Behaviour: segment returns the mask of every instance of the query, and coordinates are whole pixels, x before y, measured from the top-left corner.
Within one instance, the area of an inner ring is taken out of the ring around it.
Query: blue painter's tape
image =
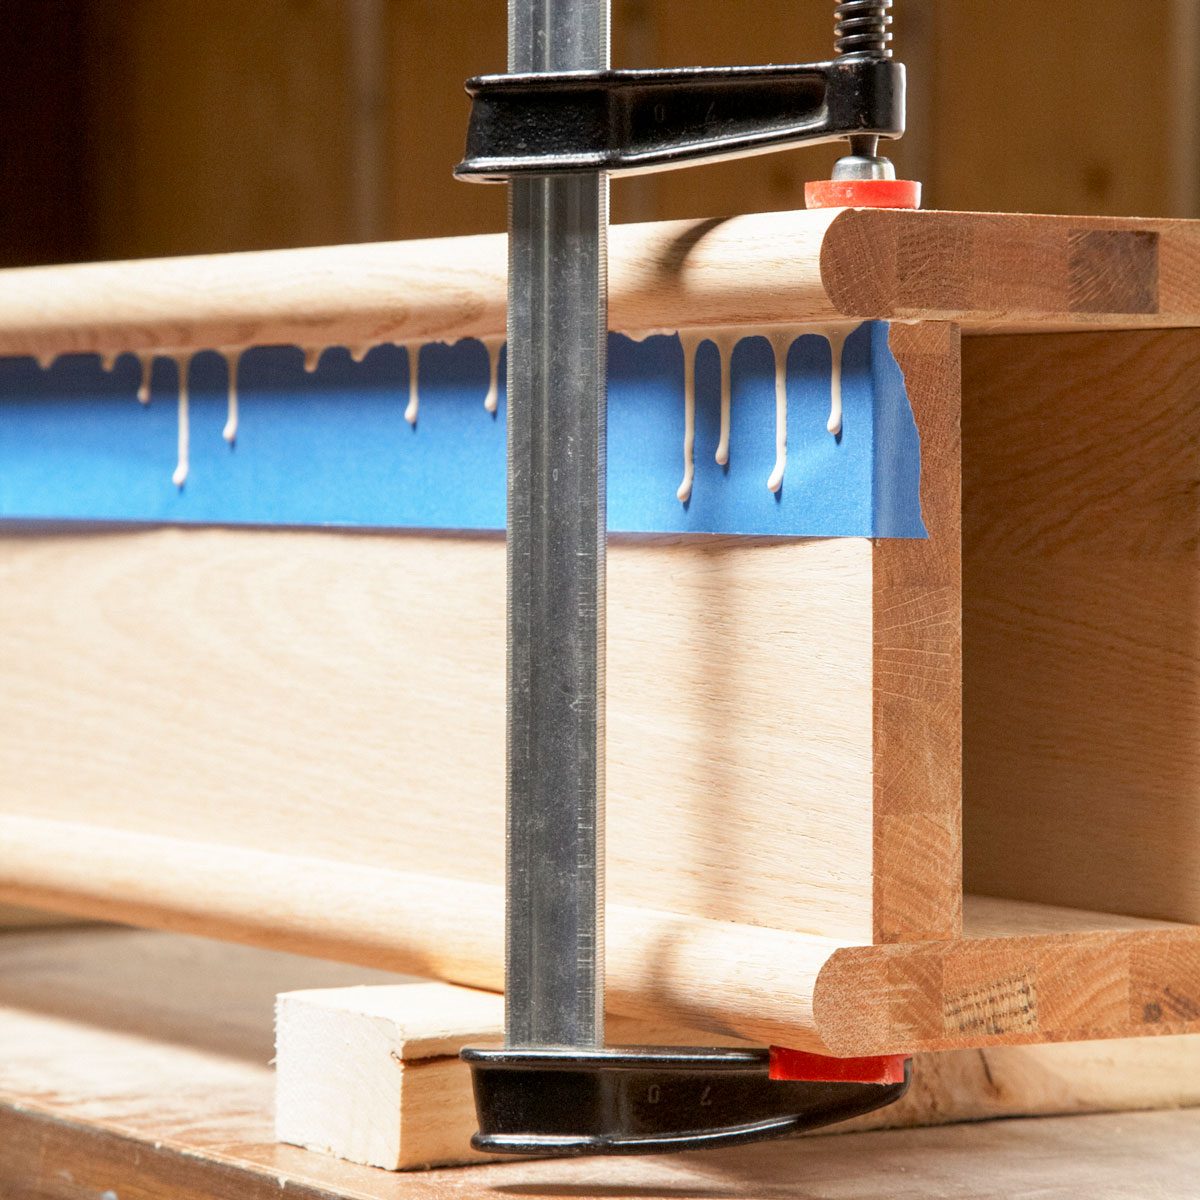
[[[177,438],[176,367],[164,359],[155,364],[151,404],[137,403],[138,363],[128,355],[105,373],[94,356],[67,356],[43,371],[30,358],[0,359],[0,521],[39,520],[493,530],[505,526],[505,404],[494,416],[483,409],[489,365],[481,342],[424,346],[420,360],[420,415],[415,429],[404,420],[408,372],[406,350],[379,346],[357,365],[343,348],[328,351],[314,375],[305,373],[301,354],[293,348],[255,348],[241,356],[239,436],[233,448],[221,438],[226,416],[226,369],[219,355],[202,352],[192,362],[189,474],[182,490],[172,484]],[[798,338],[788,356],[788,469],[781,493],[772,495],[765,486],[775,458],[774,356],[764,337],[745,337],[734,350],[730,463],[722,468],[714,459],[719,433],[719,359],[712,343],[702,344],[697,360],[696,471],[691,501],[684,506],[675,495],[683,470],[683,352],[678,337],[610,340],[609,521],[612,531],[639,533],[703,533],[822,537],[846,536],[925,537],[919,504],[920,444],[901,373],[888,347],[886,324],[866,324],[848,339],[844,359],[844,424],[839,439],[827,433],[831,365],[829,344],[817,335]]]

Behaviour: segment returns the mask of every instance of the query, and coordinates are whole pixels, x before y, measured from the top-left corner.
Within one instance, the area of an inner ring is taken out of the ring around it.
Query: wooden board
[[[879,540],[873,546],[874,895],[874,942],[938,940],[960,936],[962,923],[961,763],[961,599],[959,391],[960,336],[956,328],[940,325],[891,328],[891,346],[904,375],[921,438],[921,504],[928,540]]]
[[[510,1164],[398,1176],[273,1143],[270,1110],[271,998],[279,988],[387,981],[377,974],[186,939],[113,929],[101,932],[9,935],[0,945],[0,1193],[22,1200],[80,1200],[85,1196],[169,1195],[180,1200],[262,1200],[283,1194],[314,1200],[419,1200],[457,1196],[596,1194],[601,1189],[648,1197],[710,1194],[752,1198],[793,1193],[799,1179],[808,1193],[843,1200],[887,1195],[902,1200],[1003,1200],[1032,1191],[1049,1198],[1153,1196],[1191,1200],[1200,1163],[1200,1112],[1178,1112],[957,1126],[937,1130],[824,1136],[730,1151],[656,1159]],[[1114,1047],[1045,1047],[938,1056],[929,1119],[945,1118],[945,1104],[970,1100],[975,1115],[1009,1113],[1022,1095],[1044,1113],[1109,1106],[1116,1082],[1127,1082],[1145,1104],[1171,1104],[1194,1099],[1194,1039]]]
[[[798,324],[839,318],[958,321],[970,330],[1164,327],[1200,324],[1200,226],[1185,221],[870,210],[826,210],[614,227],[610,242],[611,326],[622,331],[721,325]],[[0,271],[0,354],[118,353],[287,344],[315,347],[496,336],[504,332],[506,240],[497,235],[386,244]]]
[[[0,576],[11,599],[0,627],[0,672],[8,716],[0,736],[0,812],[175,839],[361,867],[503,886],[504,550],[501,538],[228,530],[146,530],[0,537]],[[610,900],[619,905],[859,941],[871,941],[871,545],[864,540],[810,541],[639,538],[614,542],[610,553],[608,688],[608,848]],[[254,880],[242,886],[246,920],[255,912]],[[0,892],[13,879],[0,864]]]
[[[1200,331],[981,340],[966,346],[964,363],[965,703],[965,847],[968,888],[1019,899],[1200,922],[1200,844],[1195,833],[1200,781],[1200,407],[1195,384],[1200,367]]]
[[[976,938],[968,918],[963,941],[852,946],[796,933],[609,905],[608,1001],[614,1012],[833,1055],[848,1056],[1200,1031],[1200,927],[1034,906],[1007,901],[991,901],[986,929]],[[494,990],[503,985],[502,889],[488,885],[115,831],[14,816],[0,823],[7,891],[41,905],[398,970]]]

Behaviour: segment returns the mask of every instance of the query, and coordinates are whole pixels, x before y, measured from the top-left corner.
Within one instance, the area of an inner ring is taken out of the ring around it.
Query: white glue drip
[[[223,439],[233,447],[237,439],[239,416],[238,373],[240,365],[241,351],[236,350],[225,353],[228,378],[227,403],[227,420],[222,433]]]
[[[498,375],[500,351],[505,339],[501,337],[489,337],[483,339],[483,343],[487,350],[489,365],[489,386],[483,403],[485,410],[489,413],[496,413],[498,409],[498,396],[499,386]]]
[[[101,356],[101,367],[107,373],[111,373],[115,367],[118,355],[115,353],[106,353]]]
[[[767,483],[768,489],[773,493],[778,493],[782,486],[787,466],[787,379],[786,372],[788,352],[795,336],[791,330],[773,333],[768,337],[774,351],[775,365],[776,419],[776,453],[775,464]]]
[[[305,349],[304,354],[304,368],[307,373],[312,374],[317,370],[320,360],[324,351],[324,347],[310,347]]]
[[[58,357],[56,353],[51,352],[37,355],[37,362],[41,370],[47,370],[51,368]]]
[[[141,354],[139,358],[141,366],[141,377],[137,392],[137,399],[141,405],[149,405],[151,398],[151,389],[154,358],[153,354]]]
[[[822,331],[829,342],[831,353],[831,406],[827,429],[830,434],[836,436],[841,435],[843,422],[843,406],[842,383],[844,346],[851,330],[830,327]]]
[[[715,460],[722,468],[729,463],[731,428],[731,398],[732,394],[731,375],[732,354],[740,335],[736,331],[725,330],[712,332],[709,336],[717,347],[720,358],[721,387],[720,428],[719,442],[715,454]]]
[[[679,501],[685,504],[690,500],[693,488],[695,471],[694,460],[696,399],[695,390],[695,371],[698,349],[705,336],[702,332],[688,330],[679,332],[684,358],[684,444],[683,448],[684,474],[676,494]]]
[[[406,343],[405,348],[407,353],[409,368],[409,399],[404,415],[406,421],[411,425],[415,426],[417,422],[419,413],[419,363],[421,347],[421,343]]]
[[[178,438],[177,465],[171,479],[177,488],[182,488],[187,480],[189,468],[189,409],[188,376],[191,354],[177,356],[179,381],[178,394]]]
[[[349,348],[349,353],[353,362],[361,364],[362,363],[372,347],[368,344],[364,344]]]

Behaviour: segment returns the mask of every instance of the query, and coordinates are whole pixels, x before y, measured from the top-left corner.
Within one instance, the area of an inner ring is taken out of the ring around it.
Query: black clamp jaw
[[[599,1050],[507,1049],[466,1048],[461,1055],[471,1065],[480,1130],[471,1141],[476,1150],[534,1156],[578,1156],[592,1154],[649,1154],[722,1147],[790,1136],[874,1111],[898,1100],[909,1087],[912,1063],[906,1063],[901,1083],[804,1082],[773,1080],[770,1074],[770,1053],[767,1049],[622,1047]]]
[[[615,176],[672,169],[823,142],[901,137],[905,127],[905,67],[889,58],[851,56],[824,63],[796,65],[491,75],[474,78],[465,85],[473,101],[465,158],[455,171],[461,180],[500,183],[521,176],[604,171]]]

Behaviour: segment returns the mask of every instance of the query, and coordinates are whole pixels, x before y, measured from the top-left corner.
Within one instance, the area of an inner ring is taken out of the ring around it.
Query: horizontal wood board
[[[503,854],[504,550],[500,538],[160,530],[8,535],[0,540],[0,581],[8,598],[0,630],[0,672],[7,716],[0,734],[0,812],[128,831],[501,886]],[[644,540],[615,542],[610,553],[608,689],[608,890],[613,903],[858,941],[871,938],[871,549],[868,541]]]
[[[922,211],[822,210],[617,226],[611,231],[611,328],[624,332],[720,325],[763,325],[844,318],[952,320],[971,330],[1158,327],[1200,324],[1200,223],[1190,221]],[[283,344],[320,348],[502,335],[506,300],[506,243],[502,234],[380,244],[0,271],[0,355],[189,350]]]

